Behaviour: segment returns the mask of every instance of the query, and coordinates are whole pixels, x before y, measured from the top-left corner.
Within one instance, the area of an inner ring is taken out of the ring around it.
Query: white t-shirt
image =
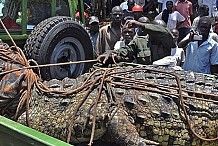
[[[174,11],[173,13],[169,14],[168,23],[167,24],[167,28],[171,29],[176,28],[178,22],[184,21],[185,19],[185,17],[181,15],[178,11]],[[156,20],[162,20],[162,13],[164,12],[162,12],[156,16],[155,19]]]
[[[125,43],[122,39],[121,41],[117,41],[114,46],[114,50],[117,50],[123,47],[125,47]]]

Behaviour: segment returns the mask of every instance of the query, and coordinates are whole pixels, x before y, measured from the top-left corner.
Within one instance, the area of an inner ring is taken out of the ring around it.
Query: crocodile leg
[[[112,141],[117,143],[121,145],[132,146],[139,146],[154,145],[158,145],[158,143],[151,141],[145,139],[141,137],[140,136],[137,131],[136,128],[129,119],[126,112],[123,109],[119,108],[120,109],[116,109],[113,111],[114,113],[111,118],[110,123],[109,123],[107,128],[108,130],[108,134]]]

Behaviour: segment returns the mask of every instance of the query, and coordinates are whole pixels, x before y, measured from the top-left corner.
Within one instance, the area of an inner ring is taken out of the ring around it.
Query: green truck
[[[71,145],[63,141],[57,140],[59,139],[54,138],[42,133],[30,128],[15,122],[8,119],[4,117],[0,116],[0,146],[71,146]]]
[[[17,45],[23,49],[27,59],[34,59],[39,65],[44,64],[53,64],[73,61],[88,60],[93,59],[93,48],[91,39],[89,34],[85,28],[84,7],[83,0],[0,0],[0,16],[2,21],[7,29],[11,35],[14,41]],[[62,79],[66,77],[71,77],[75,78],[85,72],[90,68],[91,64],[89,63],[81,63],[79,64],[74,64],[57,66],[47,67],[40,68],[41,75],[44,80],[49,80],[53,78]],[[4,27],[0,24],[0,38],[4,42],[8,43],[9,45],[13,45],[8,34],[5,32]],[[80,11],[80,22],[74,18],[76,11]]]

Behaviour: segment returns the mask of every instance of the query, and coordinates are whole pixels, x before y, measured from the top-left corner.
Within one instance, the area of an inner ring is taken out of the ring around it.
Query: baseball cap
[[[143,12],[143,8],[139,5],[135,5],[132,9],[132,12]]]
[[[91,23],[95,22],[99,23],[99,21],[98,17],[94,16],[91,16],[89,19],[89,24],[93,24]]]

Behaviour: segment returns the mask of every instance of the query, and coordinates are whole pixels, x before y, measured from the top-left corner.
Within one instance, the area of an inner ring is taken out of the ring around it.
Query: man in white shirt
[[[185,17],[178,12],[179,11],[174,11],[173,8],[173,2],[171,1],[167,1],[166,4],[167,5],[167,9],[166,9],[154,18],[156,19],[154,20],[162,20],[167,24],[167,28],[171,29],[176,28],[177,25],[185,21]]]

